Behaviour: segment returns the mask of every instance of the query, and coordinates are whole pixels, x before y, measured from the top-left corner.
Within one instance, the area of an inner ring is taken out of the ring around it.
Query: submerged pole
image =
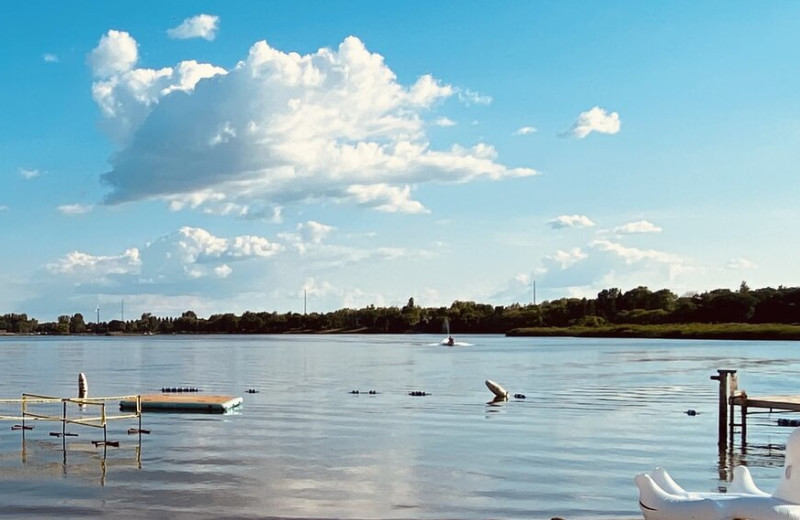
[[[728,442],[729,430],[733,425],[729,426],[728,409],[729,403],[730,381],[729,379],[731,375],[736,374],[737,370],[723,369],[717,369],[718,375],[709,377],[710,379],[719,381],[719,396],[718,441],[718,445],[721,450],[727,448]],[[730,422],[732,423],[733,416],[731,415]]]

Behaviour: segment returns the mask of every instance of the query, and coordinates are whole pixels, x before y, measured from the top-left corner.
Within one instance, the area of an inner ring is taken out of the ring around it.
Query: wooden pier
[[[800,412],[800,395],[780,395],[749,397],[745,391],[738,388],[737,370],[721,369],[716,376],[711,376],[711,379],[719,381],[719,432],[718,443],[721,448],[726,448],[728,443],[733,444],[736,426],[740,428],[741,446],[746,445],[747,427],[747,416],[756,413],[771,413],[775,411],[794,412]],[[737,406],[739,410],[739,423],[735,419]]]

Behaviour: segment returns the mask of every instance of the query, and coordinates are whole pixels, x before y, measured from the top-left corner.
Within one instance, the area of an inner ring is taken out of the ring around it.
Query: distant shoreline
[[[503,335],[510,337],[582,337],[605,338],[624,338],[729,340],[794,341],[800,340],[800,325],[723,323],[717,324],[690,323],[684,324],[644,325],[626,324],[607,325],[592,327],[579,326],[563,327],[528,327],[512,329]],[[360,334],[367,335],[400,334],[417,335],[419,332],[391,333],[362,327],[319,330],[307,329],[296,329],[273,333],[257,333],[263,335],[295,335],[300,334],[319,335]],[[102,334],[85,333],[60,335],[65,337],[74,336],[122,337],[159,335],[174,336],[211,335],[252,335],[248,333],[185,332],[145,334],[122,332],[113,332]],[[12,333],[0,331],[0,336],[61,336],[56,334]],[[497,333],[470,331],[451,331],[454,337]]]
[[[513,329],[507,332],[506,336],[521,337],[525,336],[536,337],[585,337],[610,338],[691,339],[748,340],[776,341],[781,340],[800,340],[800,325],[723,323],[717,324],[690,323],[684,324],[644,325],[626,324],[609,325],[593,327],[530,327]]]

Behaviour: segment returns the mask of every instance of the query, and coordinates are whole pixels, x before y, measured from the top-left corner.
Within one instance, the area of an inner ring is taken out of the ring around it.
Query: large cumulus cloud
[[[275,208],[298,202],[324,199],[361,205],[388,212],[426,212],[424,205],[413,198],[413,187],[426,182],[462,182],[483,177],[493,179],[536,174],[531,168],[512,168],[499,163],[493,146],[481,142],[471,147],[456,145],[446,149],[432,149],[426,137],[424,117],[434,105],[459,91],[427,74],[409,86],[401,85],[381,55],[369,51],[357,37],[348,37],[335,49],[324,48],[308,55],[279,51],[261,40],[252,46],[247,57],[227,71],[215,65],[189,61],[159,69],[137,68],[136,42],[126,33],[108,31],[90,58],[96,80],[92,89],[106,126],[120,147],[110,160],[111,169],[101,176],[110,189],[105,202],[112,204],[155,198],[167,199],[173,209],[188,207],[241,216],[273,213]]]

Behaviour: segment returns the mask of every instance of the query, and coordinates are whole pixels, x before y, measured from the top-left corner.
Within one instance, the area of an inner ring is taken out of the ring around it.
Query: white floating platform
[[[204,395],[180,393],[176,394],[171,393],[167,394],[159,394],[141,395],[141,403],[142,411],[159,411],[224,413],[242,404],[244,398],[235,396],[217,395]],[[136,406],[135,399],[120,400],[120,410],[135,410]]]

